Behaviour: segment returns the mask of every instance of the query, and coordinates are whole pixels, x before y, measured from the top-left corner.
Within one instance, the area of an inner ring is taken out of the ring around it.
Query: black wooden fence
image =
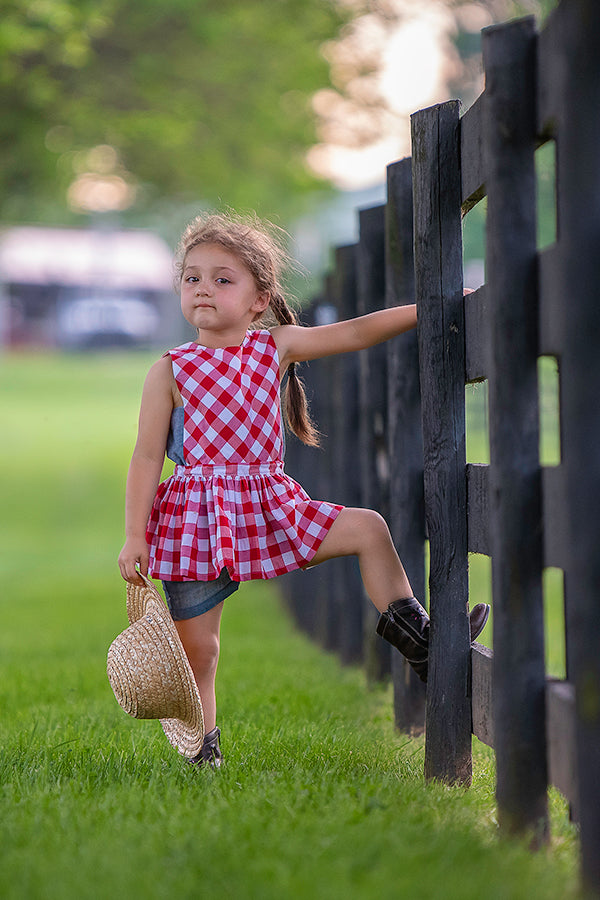
[[[456,100],[416,112],[412,118],[412,158],[389,165],[387,204],[360,212],[359,244],[336,250],[334,271],[310,312],[312,321],[357,315],[382,306],[418,302],[418,330],[353,357],[336,357],[310,364],[305,373],[317,419],[327,437],[324,455],[290,443],[287,466],[314,496],[377,508],[387,517],[417,597],[425,598],[425,537],[429,544],[430,671],[427,692],[399,656],[373,634],[376,616],[365,599],[354,561],[343,560],[286,578],[288,601],[303,628],[347,662],[362,660],[371,679],[393,670],[396,723],[403,730],[426,726],[425,775],[464,785],[471,781],[471,733],[496,749],[498,818],[505,831],[529,832],[538,844],[548,835],[547,786],[552,782],[567,797],[580,828],[584,881],[600,892],[600,299],[600,8],[596,0],[563,0],[539,35],[531,17],[483,30],[485,91],[462,117]],[[545,674],[542,575],[548,565],[564,571],[567,680],[551,680]],[[560,372],[561,464],[550,467],[539,464],[538,357],[555,356]],[[469,601],[468,552],[491,555],[495,651],[469,644],[467,605]],[[541,253],[536,248],[535,150],[546,141],[556,142],[558,238]],[[486,284],[463,298],[461,218],[486,195],[487,199]],[[486,379],[489,385],[490,466],[465,463],[465,384]]]

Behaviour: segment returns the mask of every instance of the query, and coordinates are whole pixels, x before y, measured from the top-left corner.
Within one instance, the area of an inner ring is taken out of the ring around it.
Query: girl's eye
[[[216,282],[219,284],[226,284],[230,283],[228,279],[222,276],[218,278],[217,277]]]
[[[186,282],[190,283],[194,283],[199,280],[196,276],[191,275],[186,278]]]

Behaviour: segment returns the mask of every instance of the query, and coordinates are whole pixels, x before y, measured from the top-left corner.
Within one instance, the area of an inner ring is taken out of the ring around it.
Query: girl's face
[[[239,258],[218,244],[201,244],[189,251],[185,260],[181,284],[181,306],[184,317],[198,332],[198,342],[206,346],[221,347],[241,344],[247,328],[268,306],[269,295],[258,291],[253,276]]]

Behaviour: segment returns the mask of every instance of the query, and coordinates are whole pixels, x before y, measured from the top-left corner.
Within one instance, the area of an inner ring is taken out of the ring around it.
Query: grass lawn
[[[423,741],[394,732],[390,686],[368,690],[361,670],[342,667],[296,632],[282,607],[274,583],[247,585],[226,602],[218,692],[225,764],[220,772],[190,770],[166,742],[158,723],[133,721],[115,703],[105,673],[106,650],[112,639],[126,625],[124,588],[115,563],[121,543],[124,480],[135,433],[139,395],[149,359],[142,355],[53,356],[40,354],[0,358],[0,407],[6,435],[2,445],[0,692],[0,897],[10,900],[70,900],[74,898],[196,898],[226,896],[242,900],[421,898],[508,900],[577,897],[577,841],[562,799],[552,791],[553,840],[549,849],[531,855],[523,843],[498,839],[495,817],[493,754],[475,741],[473,786],[469,791],[422,782]]]

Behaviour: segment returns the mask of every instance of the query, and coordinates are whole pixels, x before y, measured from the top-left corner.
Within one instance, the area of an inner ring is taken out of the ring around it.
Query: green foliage
[[[315,183],[302,163],[305,150],[315,141],[309,97],[328,82],[327,64],[319,52],[321,44],[335,33],[341,22],[336,6],[328,0],[280,0],[276,3],[193,0],[104,0],[80,3],[75,0],[0,0],[0,47],[3,59],[0,71],[0,98],[2,105],[0,167],[5,218],[38,219],[49,202],[60,210],[68,184],[86,163],[85,152],[104,143],[117,149],[122,169],[140,185],[136,212],[149,209],[161,195],[169,194],[180,202],[223,203],[238,208],[282,209]]]
[[[511,0],[512,10],[512,14],[516,16],[520,15],[535,14],[541,22],[558,6],[560,0]]]
[[[0,119],[0,174],[3,198],[12,193],[16,205],[23,204],[23,212],[27,215],[27,204],[35,204],[37,196],[49,193],[51,183],[55,178],[55,156],[45,147],[46,135],[51,128],[64,123],[60,111],[64,95],[63,80],[67,72],[77,72],[89,62],[92,51],[92,42],[107,26],[106,14],[110,6],[109,2],[80,2],[76,0],[0,0],[0,97],[3,113]]]

